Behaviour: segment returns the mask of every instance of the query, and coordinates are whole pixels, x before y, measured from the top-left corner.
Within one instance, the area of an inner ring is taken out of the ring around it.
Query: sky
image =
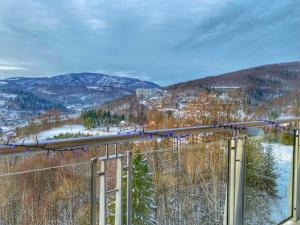
[[[117,0],[0,0],[0,78],[23,76],[37,77],[64,74],[74,72],[97,72],[111,75],[132,77],[154,82],[161,85],[165,85],[228,72],[260,65],[293,61],[300,61],[300,0]]]

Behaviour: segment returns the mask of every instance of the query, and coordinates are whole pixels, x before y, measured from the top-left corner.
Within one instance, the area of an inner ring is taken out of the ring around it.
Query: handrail
[[[10,146],[4,145],[0,145],[0,156],[10,155],[15,154],[19,154],[26,151],[30,148],[30,152],[41,152],[41,149],[37,149],[47,146],[47,148],[56,149],[68,148],[83,147],[94,145],[98,145],[115,144],[125,143],[135,141],[140,141],[149,139],[147,134],[156,134],[151,137],[154,138],[158,138],[162,135],[172,134],[173,137],[192,134],[211,132],[215,132],[224,131],[224,129],[219,128],[214,125],[207,126],[199,126],[179,128],[166,129],[156,130],[147,130],[143,133],[139,132],[122,133],[113,135],[99,136],[87,137],[75,138],[56,140],[51,140],[35,142],[26,142],[21,145]],[[262,121],[250,121],[248,122],[224,123],[223,126],[244,127],[261,127],[269,125]],[[273,121],[278,124],[284,124],[296,122],[300,122],[300,117],[291,118],[277,120]]]

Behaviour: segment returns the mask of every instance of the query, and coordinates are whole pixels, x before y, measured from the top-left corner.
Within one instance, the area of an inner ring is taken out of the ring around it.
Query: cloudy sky
[[[300,61],[300,0],[21,0],[0,0],[0,78],[15,76],[46,76],[85,71],[106,73],[111,75],[135,77],[142,79],[156,82],[162,85],[178,82],[264,64],[293,61]]]

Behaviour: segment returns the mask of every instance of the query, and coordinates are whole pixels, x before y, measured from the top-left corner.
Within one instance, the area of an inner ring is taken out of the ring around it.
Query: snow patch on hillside
[[[9,98],[15,98],[18,96],[16,94],[12,94],[0,93],[0,97]]]
[[[87,135],[94,135],[92,136],[99,135],[107,135],[112,133],[110,133],[95,129],[89,129],[91,130],[85,129],[86,128],[82,125],[68,125],[58,128],[53,128],[49,130],[38,133],[37,136],[36,136],[39,141],[46,140],[53,137],[53,136],[58,135],[64,133],[74,133],[72,134],[81,133]]]
[[[58,128],[54,128],[41,132],[34,136],[32,136],[25,138],[26,143],[27,142],[34,141],[37,139],[40,141],[44,141],[48,139],[50,139],[57,135],[62,134],[69,133],[76,134],[80,133],[85,135],[98,136],[103,136],[122,133],[123,132],[129,132],[134,130],[134,128],[129,128],[125,130],[123,129],[125,128],[117,127],[109,127],[109,131],[107,131],[107,127],[101,127],[93,129],[87,129],[82,125],[66,125]]]

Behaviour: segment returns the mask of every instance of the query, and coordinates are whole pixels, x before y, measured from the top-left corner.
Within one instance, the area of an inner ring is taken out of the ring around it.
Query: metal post
[[[300,149],[299,144],[300,146],[299,139],[299,133],[300,135],[299,129],[295,129],[294,132],[294,164],[293,183],[293,219],[296,223],[300,218],[300,190],[299,186],[300,178]]]
[[[106,158],[108,159],[109,157],[109,146],[107,145],[105,145]]]
[[[177,137],[176,139],[176,158],[177,156],[176,160],[177,174],[178,172],[177,176],[179,177],[179,141]]]
[[[91,220],[90,224],[92,225],[96,225],[96,221],[97,207],[96,196],[96,192],[97,170],[97,160],[98,159],[94,158],[92,159],[91,160]]]
[[[236,138],[229,138],[228,143],[228,170],[229,174],[227,193],[227,205],[226,203],[227,211],[227,216],[226,220],[228,225],[243,225],[244,219],[244,187],[245,159],[244,142],[244,138],[240,138],[234,137]]]
[[[107,161],[105,160],[101,160],[100,165],[100,171],[98,174],[100,179],[99,194],[99,225],[106,225],[107,213],[107,205],[106,186],[106,169]]]
[[[235,145],[235,140],[230,138],[228,141],[228,184],[227,193],[228,191],[227,198],[227,221],[227,225],[234,225],[234,218],[235,198],[235,160],[236,156]]]
[[[127,204],[126,215],[127,213],[126,221],[126,225],[132,225],[132,152],[128,151],[130,152],[127,152],[127,185],[126,189],[127,197]]]
[[[114,145],[115,157],[119,156],[118,155],[118,153],[117,144]]]
[[[116,196],[115,203],[116,201],[115,214],[115,225],[122,225],[123,223],[123,184],[123,157],[119,157],[118,159],[117,157],[117,167],[116,186]]]

